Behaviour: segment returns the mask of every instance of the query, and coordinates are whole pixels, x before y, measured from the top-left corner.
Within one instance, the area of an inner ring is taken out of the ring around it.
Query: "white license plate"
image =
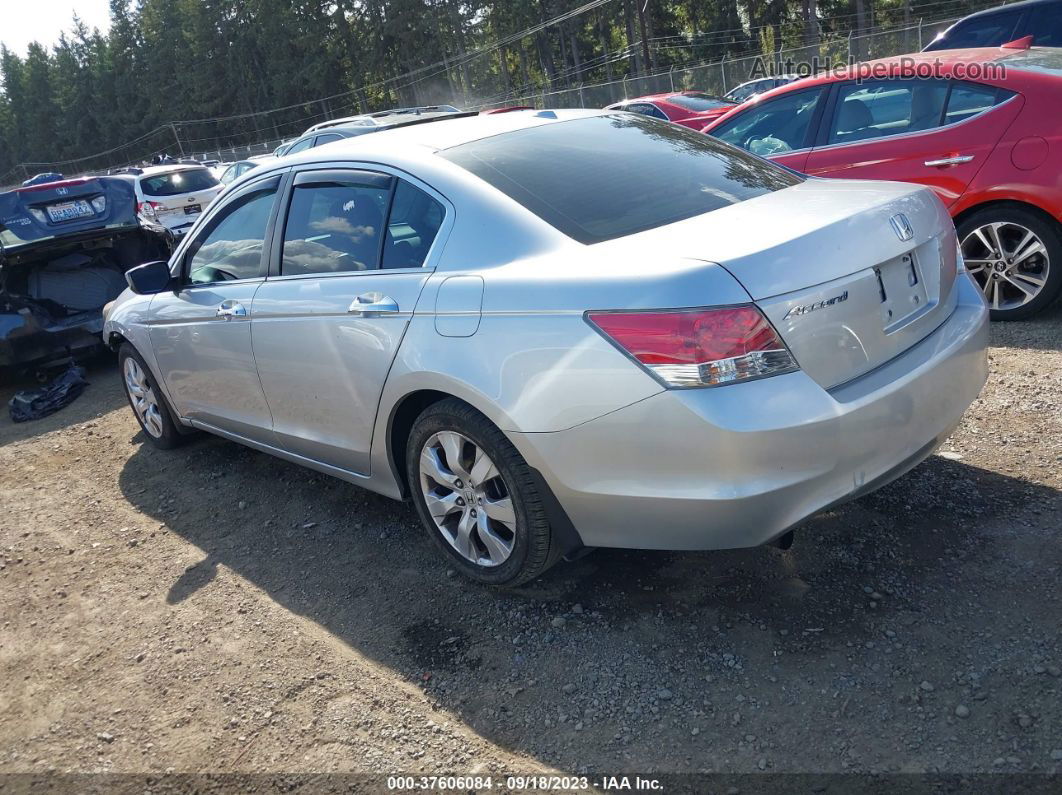
[[[88,201],[82,200],[78,200],[47,206],[47,212],[49,217],[52,222],[61,222],[73,219],[92,216],[95,214]]]

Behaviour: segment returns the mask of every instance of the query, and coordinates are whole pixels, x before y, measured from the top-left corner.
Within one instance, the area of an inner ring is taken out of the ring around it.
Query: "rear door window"
[[[403,180],[399,180],[395,192],[387,227],[387,234],[384,249],[382,267],[386,269],[416,267],[422,266],[444,220],[445,210],[441,204],[425,192]]]
[[[948,98],[944,124],[951,124],[967,120],[988,110],[1013,96],[1013,92],[1003,89],[989,86],[958,82],[953,84]]]
[[[380,268],[384,239],[384,220],[388,214],[394,178],[383,173],[351,171],[303,172],[296,179],[285,225],[281,267],[281,275],[323,274],[371,270]]]
[[[900,134],[930,130],[940,126],[948,93],[948,83],[942,80],[915,79],[911,80],[887,80],[845,84],[840,87],[829,128],[828,144],[855,143]]]
[[[573,239],[590,244],[673,223],[800,183],[804,179],[798,174],[728,146],[711,137],[684,127],[634,115],[617,113],[559,122],[497,135],[452,147],[439,154],[473,173]]]
[[[326,134],[318,135],[316,139],[315,146],[319,146],[332,141],[340,140],[343,136],[335,133],[328,133]]]
[[[809,145],[809,128],[817,107],[824,93],[824,89],[819,87],[809,90],[792,92],[763,102],[736,116],[712,131],[712,135],[726,142],[762,156],[784,153],[804,148]]]

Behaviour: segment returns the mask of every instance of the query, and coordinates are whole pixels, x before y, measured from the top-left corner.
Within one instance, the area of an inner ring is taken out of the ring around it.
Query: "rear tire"
[[[184,443],[189,438],[179,430],[174,419],[174,414],[144,360],[131,344],[123,343],[119,350],[119,366],[126,394],[134,414],[147,440],[158,449],[172,449]]]
[[[553,536],[544,506],[527,463],[503,433],[479,412],[457,399],[447,399],[429,406],[413,423],[406,449],[407,477],[415,508],[430,538],[459,572],[478,582],[492,586],[515,587],[538,577],[560,559],[560,548]]]
[[[1032,211],[1015,206],[999,205],[978,210],[966,217],[956,228],[967,268],[985,294],[993,320],[1023,320],[1034,316],[1053,302],[1062,290],[1062,227]]]

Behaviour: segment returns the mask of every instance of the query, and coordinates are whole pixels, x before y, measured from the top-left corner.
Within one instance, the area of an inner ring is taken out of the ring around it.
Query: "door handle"
[[[388,296],[378,292],[370,292],[358,296],[353,300],[348,309],[348,313],[363,316],[371,316],[381,314],[399,313],[399,307],[396,301]]]
[[[224,317],[227,321],[235,317],[247,317],[247,311],[245,307],[237,301],[229,299],[222,302],[218,307],[216,311],[216,317]]]
[[[928,167],[938,167],[961,164],[969,162],[974,159],[974,155],[955,155],[944,158],[928,160],[923,163]]]

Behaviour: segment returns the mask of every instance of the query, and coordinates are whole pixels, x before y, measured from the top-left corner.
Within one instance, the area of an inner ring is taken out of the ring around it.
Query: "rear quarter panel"
[[[1062,107],[1058,100],[1062,93],[1062,81],[1045,76],[1022,87],[1024,102],[1020,112],[1002,135],[982,168],[959,199],[950,209],[953,216],[990,201],[1018,201],[1038,207],[1057,220],[1062,220]],[[1006,80],[998,84],[1006,86]]]
[[[480,324],[471,336],[441,336],[437,316],[463,313],[457,307],[438,314],[436,302],[440,284],[460,271],[437,272],[425,288],[385,386],[382,406],[392,406],[414,391],[432,388],[465,399],[505,431],[552,432],[570,428],[662,391],[662,386],[588,324],[583,314],[591,309],[652,308],[749,302],[749,296],[725,270],[713,264],[692,260],[648,264],[637,255],[627,262],[605,261],[589,247],[572,244],[567,249],[487,269],[466,271],[484,279]]]

